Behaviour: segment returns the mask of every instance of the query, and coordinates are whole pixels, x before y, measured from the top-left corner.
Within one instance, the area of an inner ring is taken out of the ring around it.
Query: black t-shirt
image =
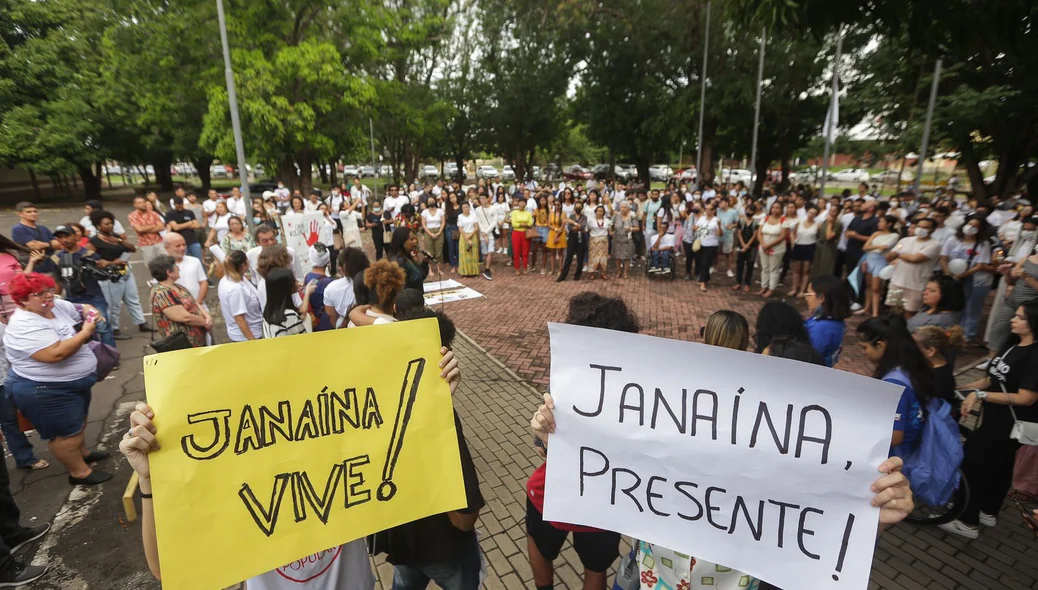
[[[196,220],[194,213],[189,210],[185,209],[181,211],[174,210],[170,211],[166,214],[166,221],[179,224]],[[186,244],[190,244],[197,243],[197,237],[196,230],[192,228],[188,228],[175,231],[184,238]]]
[[[378,533],[369,538],[369,547],[372,555],[387,554],[386,560],[394,565],[425,566],[440,563],[455,562],[459,553],[467,543],[473,542],[474,531],[462,531],[453,526],[447,513],[431,516]],[[466,514],[476,513],[486,505],[479,488],[479,478],[469,450],[464,438],[461,421],[455,411],[454,418],[457,433],[461,464],[467,502],[466,508],[457,511]]]
[[[376,234],[382,235],[384,232],[384,227],[382,223],[383,217],[379,214],[372,213],[368,213],[366,217],[366,222],[374,225],[369,229],[373,235]]]
[[[1009,347],[991,360],[988,371],[991,382],[988,391],[997,392],[1002,391],[1012,394],[1024,389],[1038,391],[1038,348],[1038,344],[1033,344],[1025,347],[1017,345]],[[991,428],[1007,437],[1013,424],[1013,416],[1008,405],[1003,404],[985,403],[983,407],[982,428]],[[1014,406],[1013,410],[1020,421],[1038,421],[1038,406]]]
[[[862,236],[866,237],[870,236],[878,230],[878,216],[874,215],[868,219],[864,219],[859,216],[854,218],[850,223],[847,229],[849,231],[853,231]],[[861,256],[863,252],[864,241],[848,238],[846,251],[847,255],[856,256]]]
[[[934,384],[936,390],[937,396],[954,405],[956,399],[954,392],[956,389],[956,382],[951,362],[944,365],[933,369]]]
[[[96,251],[102,260],[109,261],[117,260],[125,253],[130,251],[121,243],[112,244],[103,240],[98,236],[94,236],[89,242],[94,250]]]

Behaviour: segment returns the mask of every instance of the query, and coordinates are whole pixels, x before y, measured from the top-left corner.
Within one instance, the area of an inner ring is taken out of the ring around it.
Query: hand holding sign
[[[808,364],[696,344],[583,327],[551,324],[551,387],[557,400],[547,400],[532,424],[536,433],[558,423],[549,451],[544,510],[544,519],[617,531],[747,573],[786,588],[866,588],[878,523],[897,521],[910,506],[897,460],[882,466],[891,473],[877,481],[874,493],[875,467],[886,461],[893,417],[900,389],[884,382]],[[870,508],[873,498],[887,511]]]

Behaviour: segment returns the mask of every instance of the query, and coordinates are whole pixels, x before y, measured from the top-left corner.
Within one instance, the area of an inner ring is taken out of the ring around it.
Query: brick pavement
[[[710,313],[719,309],[733,309],[745,315],[752,325],[763,300],[748,294],[731,292],[731,281],[721,275],[708,293],[700,293],[693,282],[648,281],[641,276],[624,281],[555,283],[553,277],[534,274],[518,278],[501,266],[492,281],[452,277],[482,292],[487,298],[446,304],[444,308],[465,334],[477,342],[483,351],[459,337],[458,352],[466,374],[458,396],[458,407],[489,504],[478,525],[488,534],[482,543],[492,570],[486,585],[492,588],[532,587],[526,555],[522,514],[525,477],[539,462],[530,440],[527,422],[548,382],[549,348],[545,323],[564,319],[568,298],[589,288],[605,294],[622,296],[635,309],[645,333],[693,341]],[[946,588],[1038,589],[1038,544],[1021,523],[1013,505],[1006,504],[995,528],[986,529],[979,540],[970,542],[935,528],[904,523],[883,534],[878,544],[869,589],[906,590]],[[559,561],[556,581],[559,588],[580,588],[579,565],[570,547]],[[869,371],[852,334],[856,319],[852,320],[839,368],[865,374]],[[386,589],[392,573],[383,564],[378,571]],[[967,366],[980,352],[970,350],[960,366]]]

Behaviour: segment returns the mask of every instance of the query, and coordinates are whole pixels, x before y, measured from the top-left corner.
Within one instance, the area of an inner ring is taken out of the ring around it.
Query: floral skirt
[[[589,255],[588,268],[593,269],[601,266],[604,270],[607,266],[609,257],[608,242],[608,236],[600,236],[596,237],[591,237],[589,241]]]

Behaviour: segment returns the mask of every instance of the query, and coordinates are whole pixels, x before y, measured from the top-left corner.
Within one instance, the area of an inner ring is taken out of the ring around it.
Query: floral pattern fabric
[[[760,582],[748,574],[683,554],[660,546],[645,542],[639,542],[637,557],[642,590],[757,590]]]
[[[157,283],[152,289],[150,296],[153,317],[155,320],[159,338],[164,338],[176,332],[184,332],[193,347],[205,346],[206,332],[202,326],[191,326],[174,322],[161,312],[165,309],[180,305],[191,314],[202,317],[202,313],[197,303],[188,291],[175,283],[172,288]]]

